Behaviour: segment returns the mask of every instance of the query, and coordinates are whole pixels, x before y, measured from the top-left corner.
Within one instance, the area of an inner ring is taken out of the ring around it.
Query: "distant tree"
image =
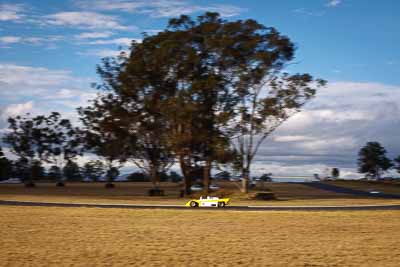
[[[94,112],[89,114],[85,112],[85,114],[81,113],[82,117],[81,118],[85,126],[84,130],[82,131],[86,149],[95,154],[103,159],[105,166],[105,171],[107,183],[105,185],[106,188],[110,188],[114,187],[113,181],[119,175],[115,176],[116,171],[123,166],[124,162],[126,162],[126,157],[124,152],[124,148],[129,145],[129,141],[124,134],[121,133],[112,128],[106,129],[106,123],[99,114],[97,118]]]
[[[71,160],[69,160],[64,167],[62,172],[64,177],[69,181],[81,181],[82,178],[80,168],[78,165],[78,164]]]
[[[380,143],[376,142],[368,142],[364,147],[360,149],[359,154],[358,164],[360,173],[365,173],[379,180],[383,172],[389,169],[393,166],[390,159],[386,155],[386,151],[384,147],[382,147]]]
[[[80,144],[79,140],[75,138],[77,129],[72,127],[70,121],[66,119],[62,119],[60,113],[54,112],[47,116],[40,115],[32,118],[28,113],[25,117],[18,116],[14,118],[9,118],[8,121],[10,130],[3,139],[4,142],[10,145],[11,152],[15,154],[20,158],[21,162],[26,162],[30,170],[33,171],[32,165],[38,161],[43,161],[57,165],[62,168],[65,162],[75,157],[78,153],[77,148]],[[25,179],[25,183],[30,186],[34,186],[33,179],[35,178],[33,172]]]
[[[169,175],[171,181],[177,183],[177,182],[181,182],[183,179],[183,177],[176,172],[175,171],[171,171]]]
[[[27,159],[23,158],[19,158],[13,162],[12,169],[12,175],[13,177],[21,179],[26,185],[27,186],[32,186],[32,184],[29,184],[28,181],[31,180],[33,181],[34,178],[31,179],[30,167]]]
[[[145,182],[149,181],[149,177],[145,174],[141,172],[134,172],[130,174],[127,178],[129,181],[136,182]]]
[[[230,180],[230,179],[232,176],[230,172],[226,171],[221,171],[223,172],[220,172],[215,175],[214,176],[215,179]]]
[[[394,166],[398,173],[400,173],[400,154],[398,157],[394,159],[395,166]]]
[[[115,179],[116,178],[119,176],[120,172],[119,173],[119,168],[113,166],[108,168],[106,173],[107,181],[106,187],[114,187],[114,185],[112,183]]]
[[[273,175],[270,173],[265,173],[259,177],[260,180],[266,182],[271,182],[272,180],[271,176]]]
[[[65,167],[68,162],[73,160],[74,158],[82,153],[83,146],[81,145],[80,134],[80,130],[71,124],[70,120],[64,118],[57,112],[53,112],[48,116],[37,116],[35,127],[41,131],[43,136],[41,146],[43,150],[43,160],[47,162],[55,165],[62,169]],[[62,171],[62,176],[58,177],[57,184],[59,186],[64,186],[64,176]]]
[[[9,127],[9,132],[3,137],[3,141],[10,146],[11,152],[19,157],[16,167],[18,172],[23,175],[20,177],[23,178],[26,186],[30,187],[35,186],[33,179],[35,178],[33,173],[25,173],[26,170],[32,170],[33,163],[38,160],[42,160],[44,157],[44,153],[43,140],[45,136],[41,130],[36,126],[41,119],[35,118],[31,118],[29,114],[24,117],[18,116],[8,119]]]
[[[268,182],[272,182],[272,177],[271,179],[272,173],[265,173],[263,174],[259,177],[259,180],[261,185],[261,189],[264,190],[265,188],[265,183]]]
[[[5,156],[3,152],[1,146],[0,149],[0,180],[4,180],[9,179],[12,173],[12,162],[8,159]]]
[[[47,175],[48,178],[55,181],[59,181],[61,180],[63,176],[62,171],[59,166],[53,165],[49,168]]]
[[[334,179],[338,179],[340,175],[340,170],[337,168],[332,168],[331,175]]]
[[[32,175],[35,180],[39,180],[43,179],[46,175],[45,173],[45,169],[42,165],[41,161],[37,160],[32,163],[31,169],[31,173]]]
[[[170,178],[167,172],[161,172],[159,175],[160,182],[165,182],[169,181]]]
[[[82,169],[82,174],[84,177],[89,179],[95,182],[98,181],[101,176],[104,175],[105,171],[105,167],[101,160],[93,160],[86,163],[85,164]]]

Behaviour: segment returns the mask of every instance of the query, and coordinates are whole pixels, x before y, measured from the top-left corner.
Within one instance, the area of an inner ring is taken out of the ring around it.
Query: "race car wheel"
[[[225,202],[219,202],[218,205],[219,208],[221,208],[225,207]]]
[[[194,201],[191,201],[190,203],[190,207],[194,207],[192,208],[197,207],[198,207],[198,203]]]

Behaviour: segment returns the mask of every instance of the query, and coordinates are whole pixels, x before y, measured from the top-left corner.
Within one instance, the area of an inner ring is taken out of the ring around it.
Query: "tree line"
[[[190,188],[194,179],[201,177],[207,192],[209,187],[212,169],[227,164],[242,175],[242,192],[247,192],[252,163],[262,144],[273,131],[302,108],[326,82],[320,79],[315,79],[309,74],[290,74],[283,70],[294,61],[296,47],[290,39],[272,27],[267,27],[251,19],[234,21],[223,20],[218,13],[208,12],[194,19],[184,15],[170,20],[165,30],[151,36],[144,34],[141,44],[133,41],[129,53],[121,53],[117,58],[104,58],[96,69],[102,81],[95,86],[100,92],[88,107],[80,107],[78,111],[82,125],[79,129],[55,112],[47,116],[9,118],[9,131],[3,140],[17,156],[29,166],[33,166],[38,161],[50,163],[61,169],[83,152],[95,153],[106,167],[106,175],[111,182],[123,164],[130,162],[151,178],[154,188],[158,188],[161,173],[165,173],[175,164],[179,165],[183,178],[183,189],[185,194],[190,194]]]
[[[50,165],[46,168],[43,163],[46,163],[39,160],[34,160],[30,166],[27,160],[23,159],[12,160],[7,158],[0,147],[0,181],[16,177],[22,179],[28,187],[33,186],[36,181],[55,181],[57,186],[65,186],[65,181],[72,182],[76,182],[89,181],[94,182],[103,181],[105,176],[107,178],[107,166],[99,159],[87,161],[81,168],[74,160],[74,159],[66,161],[64,165]],[[149,177],[141,172],[133,172],[126,176],[124,180],[128,181],[143,182],[151,181]],[[176,172],[172,171],[169,173],[160,173],[160,181],[165,181],[178,182],[182,180],[182,176]],[[112,187],[113,180],[120,174],[118,170],[117,174],[108,179],[107,187]]]

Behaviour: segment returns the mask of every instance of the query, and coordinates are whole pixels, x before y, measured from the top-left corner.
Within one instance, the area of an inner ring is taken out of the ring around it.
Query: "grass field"
[[[112,189],[106,189],[102,183],[71,183],[64,187],[57,187],[52,183],[38,183],[36,188],[26,188],[20,184],[0,184],[0,200],[38,201],[47,202],[83,203],[148,204],[167,204],[182,205],[189,199],[185,198],[179,198],[179,185],[172,183],[162,183],[162,187],[167,195],[163,197],[150,197],[146,196],[147,190],[151,188],[151,183],[116,183],[116,187]],[[345,205],[368,204],[400,204],[400,199],[390,199],[368,198],[330,192],[309,187],[301,184],[289,183],[269,183],[265,186],[276,195],[277,200],[265,201],[254,200],[240,193],[235,184],[228,182],[220,183],[222,190],[216,193],[228,196],[232,198],[231,205],[271,205],[275,206],[290,205]],[[345,182],[344,186],[350,186],[368,189],[371,185],[367,183],[362,184],[351,182]],[[397,192],[399,186],[393,185],[384,185],[386,191]]]
[[[253,212],[192,210],[137,210],[80,208],[19,207],[0,206],[0,266],[398,266],[400,231],[400,211],[318,212]],[[50,183],[39,183],[36,188],[26,188],[22,185],[0,184],[0,200],[83,203],[170,204],[182,205],[188,200],[180,197],[178,184],[163,183],[162,187],[167,195],[163,197],[147,197],[146,192],[152,186],[148,183],[118,183],[114,189],[105,189],[102,183],[72,183],[63,188]],[[266,187],[277,196],[278,200],[268,201],[255,201],[240,193],[233,183],[221,183],[222,191],[217,193],[232,197],[232,205],[343,205],[366,204],[400,204],[400,200],[363,198],[316,189],[301,184],[271,183]],[[371,183],[349,182],[334,182],[338,185],[368,191]],[[378,185],[379,190],[397,194],[398,185]]]
[[[396,182],[390,182],[372,181],[368,181],[346,180],[348,181],[343,180],[339,180],[337,181],[329,181],[328,183],[353,189],[361,190],[366,191],[379,191],[390,194],[400,194],[400,181]]]
[[[400,248],[398,244],[400,237],[400,211],[333,212],[249,212],[188,210],[182,211],[160,210],[133,210],[82,208],[14,207],[2,206],[0,210],[0,266],[7,266],[399,266]]]

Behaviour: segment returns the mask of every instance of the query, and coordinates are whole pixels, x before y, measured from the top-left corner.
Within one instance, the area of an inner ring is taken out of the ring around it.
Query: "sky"
[[[103,57],[116,55],[127,48],[132,39],[140,41],[143,32],[152,35],[165,28],[169,19],[183,14],[196,16],[206,11],[219,12],[226,20],[253,19],[267,26],[271,26],[290,38],[297,46],[296,57],[286,70],[291,73],[306,72],[328,81],[328,85],[317,93],[316,97],[302,111],[291,118],[267,139],[260,150],[252,170],[255,175],[267,172],[282,176],[326,174],[330,168],[339,167],[344,178],[354,178],[362,176],[357,173],[357,152],[367,141],[379,141],[386,149],[390,158],[400,155],[400,54],[399,49],[400,1],[326,0],[297,1],[293,0],[279,1],[237,0],[233,1],[177,0],[67,0],[63,1],[49,0],[24,1],[0,0],[0,136],[7,130],[7,117],[26,114],[46,114],[52,111],[57,111],[78,122],[76,108],[88,105],[88,100],[93,99],[97,92],[90,85],[97,80],[96,67]],[[130,165],[124,169],[129,172]]]

